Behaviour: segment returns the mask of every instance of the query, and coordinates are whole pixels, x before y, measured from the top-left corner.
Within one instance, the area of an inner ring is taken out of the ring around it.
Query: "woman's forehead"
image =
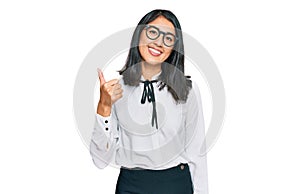
[[[175,33],[175,28],[173,24],[168,20],[164,17],[162,16],[160,16],[148,24],[151,25],[158,27],[161,31]]]

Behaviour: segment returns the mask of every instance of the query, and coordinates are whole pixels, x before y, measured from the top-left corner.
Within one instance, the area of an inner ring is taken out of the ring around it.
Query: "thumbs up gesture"
[[[103,116],[108,116],[110,113],[112,105],[119,99],[122,97],[122,93],[123,91],[120,84],[118,79],[113,79],[109,81],[106,82],[103,73],[100,69],[97,69],[100,83],[100,99],[98,104],[97,113]]]

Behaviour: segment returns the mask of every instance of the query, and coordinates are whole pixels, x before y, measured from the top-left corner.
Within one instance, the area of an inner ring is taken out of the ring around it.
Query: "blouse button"
[[[105,120],[105,123],[108,123],[108,120]]]
[[[107,132],[109,128],[107,127],[105,129]]]
[[[180,167],[182,171],[184,169],[184,165],[182,165]]]

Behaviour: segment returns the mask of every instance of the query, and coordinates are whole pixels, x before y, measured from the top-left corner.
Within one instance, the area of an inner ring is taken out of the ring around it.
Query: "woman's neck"
[[[142,68],[142,74],[146,81],[147,79],[150,80],[151,80],[152,77],[157,74],[161,71],[161,64],[149,64],[145,62],[142,62],[141,66]]]

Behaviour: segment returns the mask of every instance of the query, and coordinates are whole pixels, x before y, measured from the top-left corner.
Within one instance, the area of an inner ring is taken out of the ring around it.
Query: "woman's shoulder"
[[[196,81],[191,79],[191,88],[190,88],[187,100],[190,101],[200,100],[201,99],[200,90],[197,82]]]
[[[121,86],[124,92],[132,91],[132,90],[136,88],[136,87],[131,86],[125,83],[123,76],[122,75],[117,79],[119,79],[119,83]]]
[[[123,85],[122,86],[122,87],[126,87],[127,89],[131,89],[136,88],[139,84],[136,86],[134,86],[128,83],[128,79],[126,82],[123,75],[122,75],[118,78],[119,80],[119,84]]]
[[[199,87],[197,82],[195,80],[191,79],[191,87],[192,85],[191,90],[195,92],[198,91],[199,91]]]

